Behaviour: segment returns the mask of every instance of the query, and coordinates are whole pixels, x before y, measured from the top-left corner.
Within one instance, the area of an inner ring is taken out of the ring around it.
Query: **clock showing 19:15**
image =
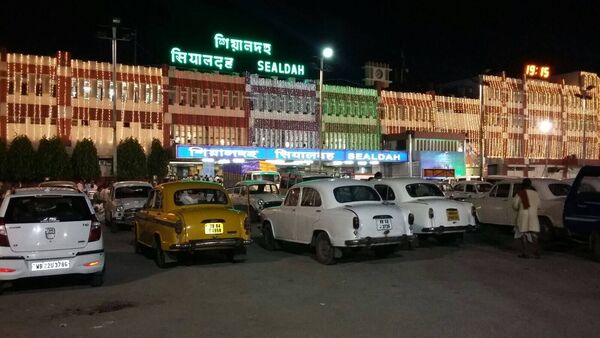
[[[550,75],[550,67],[548,66],[540,66],[533,64],[527,64],[525,68],[525,75],[528,77],[535,77],[544,79],[548,79]]]

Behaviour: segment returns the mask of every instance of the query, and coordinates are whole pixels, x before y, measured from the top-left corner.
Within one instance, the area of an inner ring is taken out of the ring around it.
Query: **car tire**
[[[372,248],[373,251],[376,257],[381,258],[386,258],[388,257],[398,250],[398,246],[396,245],[384,245],[382,246],[377,246]]]
[[[92,274],[89,278],[89,284],[93,287],[99,287],[103,285],[104,281],[104,275],[105,269],[102,270],[102,271]]]
[[[167,267],[166,257],[165,256],[166,254],[162,249],[159,238],[155,238],[154,248],[155,254],[155,261],[156,265],[160,268],[163,269]]]
[[[330,240],[328,236],[325,232],[320,232],[317,236],[315,242],[315,252],[317,261],[325,265],[332,265],[336,263],[335,254],[335,247],[332,246]]]
[[[265,249],[269,250],[270,251],[279,250],[280,246],[278,242],[274,237],[271,224],[268,224],[268,223],[263,225],[262,229],[264,245]]]
[[[600,262],[600,233],[599,231],[595,231],[591,234],[590,238],[591,250],[593,260]]]
[[[555,233],[554,228],[552,224],[547,218],[543,217],[539,219],[540,226],[540,230],[539,237],[540,244],[545,245],[549,244],[555,241]]]

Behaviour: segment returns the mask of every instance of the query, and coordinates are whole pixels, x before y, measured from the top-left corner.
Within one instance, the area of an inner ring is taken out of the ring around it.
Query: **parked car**
[[[103,282],[105,256],[100,222],[96,220],[93,209],[88,198],[82,193],[73,191],[67,188],[40,187],[34,188],[19,189],[7,196],[0,206],[0,284],[4,282],[29,277],[72,274],[86,274],[92,286],[100,286]]]
[[[137,253],[141,253],[144,247],[152,248],[155,252],[156,264],[161,268],[167,267],[168,263],[177,261],[177,253],[185,252],[190,253],[204,250],[223,251],[231,261],[246,255],[246,247],[252,243],[250,235],[250,223],[246,221],[246,214],[233,208],[232,202],[224,188],[219,183],[203,182],[174,182],[160,185],[153,189],[146,205],[136,214],[134,227],[135,235],[135,248]]]
[[[369,182],[381,196],[383,200],[409,210],[414,216],[413,233],[421,240],[433,235],[442,241],[455,241],[461,239],[465,231],[475,230],[477,225],[474,214],[475,210],[471,203],[452,200],[446,198],[435,182],[417,178],[393,178],[389,179],[382,179]]]
[[[538,192],[541,203],[538,213],[542,240],[546,241],[551,240],[564,231],[562,214],[565,200],[570,188],[569,185],[559,180],[546,178],[531,178],[532,186]],[[516,212],[512,207],[512,199],[521,188],[522,184],[522,179],[511,179],[498,182],[488,194],[481,198],[470,199],[476,209],[476,214],[479,222],[500,225],[514,226],[516,217]]]
[[[506,180],[515,179],[523,179],[520,177],[504,175],[489,175],[484,177],[484,181],[492,184],[492,185],[497,183],[498,182]]]
[[[244,174],[242,181],[253,180],[260,180],[273,182],[275,184],[279,187],[281,176],[278,171],[249,171]]]
[[[280,193],[284,195],[287,194],[288,189],[298,183],[316,180],[329,179],[333,178],[332,176],[326,173],[320,173],[298,172],[293,173],[287,173],[281,176],[281,182],[279,187],[280,189]]]
[[[150,183],[142,181],[120,181],[112,184],[108,195],[108,199],[104,201],[104,210],[106,221],[112,232],[117,232],[122,226],[133,227],[135,213],[141,209],[147,201],[152,187]]]
[[[586,242],[589,246],[594,260],[600,261],[600,166],[586,166],[581,168],[574,182],[566,199],[564,207],[564,224],[570,238]]]
[[[445,181],[436,181],[438,182],[434,182],[442,191],[445,197],[451,197],[453,190],[453,186],[449,183]]]
[[[479,198],[484,196],[488,192],[492,189],[493,186],[494,185],[488,182],[474,181],[463,181],[456,183],[453,187],[450,197],[454,199],[463,200],[469,198]]]
[[[304,182],[294,185],[288,192],[282,206],[262,210],[263,225],[262,230],[266,249],[273,250],[279,248],[279,241],[295,242],[310,245],[315,248],[317,260],[323,264],[334,264],[343,254],[342,249],[353,248],[372,248],[377,256],[387,256],[393,253],[401,243],[409,241],[412,236],[413,215],[406,209],[384,204],[379,195],[368,183],[344,179],[329,179]]]
[[[233,204],[236,209],[247,212],[251,221],[258,221],[260,211],[264,209],[281,205],[283,199],[279,194],[279,190],[276,184],[272,182],[260,180],[249,180],[239,182],[232,188],[228,189],[229,194]]]

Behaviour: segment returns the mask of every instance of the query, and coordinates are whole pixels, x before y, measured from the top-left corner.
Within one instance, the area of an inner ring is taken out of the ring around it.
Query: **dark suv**
[[[579,172],[570,190],[565,203],[563,216],[564,220],[564,224],[570,237],[589,243],[594,260],[600,261],[600,166],[585,166]]]

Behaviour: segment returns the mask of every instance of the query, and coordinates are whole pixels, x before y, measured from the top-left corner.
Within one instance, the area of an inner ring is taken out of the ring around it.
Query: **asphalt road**
[[[391,258],[377,259],[368,251],[330,266],[319,265],[305,247],[292,246],[283,251],[271,252],[254,243],[244,263],[229,263],[219,255],[207,255],[165,270],[157,269],[150,257],[133,254],[131,231],[115,234],[105,232],[108,268],[105,286],[93,289],[76,278],[51,278],[21,281],[0,295],[0,326],[5,337],[35,336],[162,337],[321,337],[325,336],[348,337],[437,337],[441,336],[472,337],[593,337],[600,332],[600,264],[590,261],[582,250],[569,248],[548,252],[539,260],[518,258],[510,248],[510,236],[487,233],[470,235],[461,246],[439,246],[432,241],[424,247],[409,251],[400,251]]]

